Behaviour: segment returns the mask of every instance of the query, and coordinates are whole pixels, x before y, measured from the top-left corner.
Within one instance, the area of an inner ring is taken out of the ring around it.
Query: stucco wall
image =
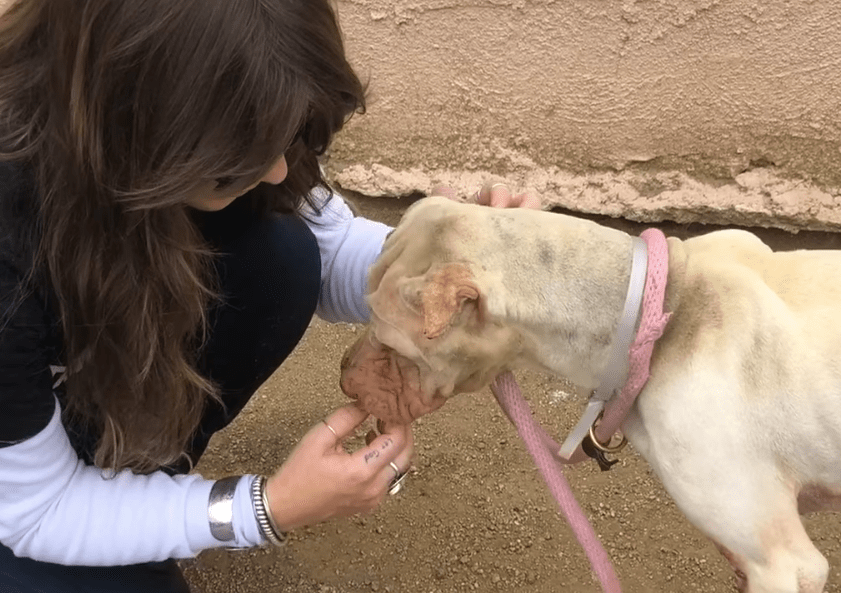
[[[370,84],[368,114],[354,118],[332,148],[327,170],[341,186],[370,195],[395,195],[427,191],[436,183],[452,184],[465,191],[490,176],[542,195],[547,202],[582,211],[606,213],[646,221],[666,219],[770,225],[791,228],[841,228],[841,60],[841,2],[829,0],[337,0],[351,62]]]

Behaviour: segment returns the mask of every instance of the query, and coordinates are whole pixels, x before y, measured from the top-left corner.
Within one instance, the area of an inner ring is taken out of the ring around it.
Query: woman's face
[[[186,200],[188,205],[199,210],[206,211],[216,211],[221,210],[231,204],[234,200],[243,195],[255,187],[260,183],[268,183],[274,185],[280,184],[286,177],[288,172],[286,159],[283,155],[266,174],[259,181],[244,189],[240,189],[234,192],[224,189],[211,189],[208,191],[201,191]]]

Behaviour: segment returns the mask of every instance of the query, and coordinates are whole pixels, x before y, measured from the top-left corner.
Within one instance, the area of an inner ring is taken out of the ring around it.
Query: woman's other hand
[[[272,516],[280,530],[290,530],[319,523],[332,518],[345,517],[372,511],[383,501],[396,472],[390,463],[396,465],[402,474],[409,469],[413,453],[413,439],[410,425],[381,425],[382,431],[369,444],[352,453],[347,453],[341,443],[369,416],[355,405],[347,405],[337,410],[310,429],[276,473],[268,479],[267,495]]]
[[[503,208],[519,208],[542,209],[541,202],[539,198],[526,193],[514,194],[508,185],[501,183],[492,183],[488,182],[480,189],[475,196],[475,201],[477,204]]]
[[[472,196],[470,201],[480,205],[503,208],[520,208],[543,209],[539,198],[526,193],[514,194],[508,185],[496,182],[487,182]],[[438,186],[433,189],[432,195],[438,195],[447,197],[451,199],[456,199],[456,191],[450,187]]]

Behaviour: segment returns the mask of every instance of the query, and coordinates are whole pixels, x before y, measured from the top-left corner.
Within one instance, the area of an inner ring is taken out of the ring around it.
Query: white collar
[[[582,417],[560,448],[559,455],[567,460],[575,452],[604,408],[607,401],[623,388],[627,380],[629,351],[635,336],[640,314],[648,269],[648,250],[646,242],[638,237],[633,237],[632,267],[623,312],[613,339],[609,356],[598,385],[591,395]]]

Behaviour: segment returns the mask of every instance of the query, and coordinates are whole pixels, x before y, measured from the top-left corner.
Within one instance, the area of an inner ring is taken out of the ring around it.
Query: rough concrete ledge
[[[356,164],[344,167],[327,167],[330,178],[341,187],[368,196],[377,197],[428,194],[435,186],[444,185],[456,188],[467,196],[489,179],[507,183],[517,191],[525,191],[541,196],[547,208],[558,207],[581,213],[605,215],[646,223],[670,221],[682,224],[696,222],[708,224],[774,228],[795,232],[803,230],[841,232],[841,190],[816,187],[808,182],[781,178],[770,168],[757,168],[738,174],[730,183],[702,181],[680,171],[639,171],[599,172],[576,174],[557,168],[528,168],[504,177],[481,171],[474,172],[414,169],[397,171],[378,164],[364,165]]]

